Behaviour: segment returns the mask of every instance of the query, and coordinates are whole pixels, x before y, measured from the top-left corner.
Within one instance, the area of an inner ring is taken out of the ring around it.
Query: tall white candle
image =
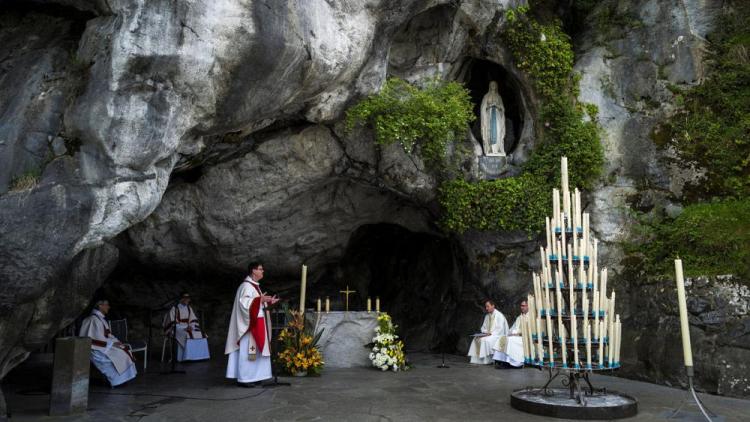
[[[593,294],[593,301],[594,301],[593,305],[594,327],[594,334],[598,339],[599,331],[599,293],[600,292],[596,291]]]
[[[567,336],[563,327],[561,325],[559,328],[559,337],[561,345],[561,354],[563,367],[567,367],[567,346],[566,342],[567,340]]]
[[[371,312],[372,306],[372,302],[370,297],[368,297],[367,300],[367,311],[368,313]]]
[[[527,303],[529,307],[528,311],[528,315],[530,316],[534,316],[534,318],[537,314],[536,311],[535,296],[529,295],[527,297]],[[530,329],[529,333],[533,335],[533,329],[530,325]]]
[[[570,217],[570,213],[571,209],[569,190],[568,169],[568,164],[567,157],[561,157],[561,183],[563,199],[563,211],[566,215]]]
[[[551,270],[552,272],[551,265],[551,261],[548,254],[546,258],[546,270],[547,268],[545,283],[551,283],[552,281],[552,277]],[[553,238],[553,244],[554,244],[558,243]]]
[[[541,311],[542,308],[543,310],[543,304],[544,298],[543,294],[549,289],[548,285],[546,283],[542,286],[540,286],[539,296],[536,297],[537,305],[537,310]]]
[[[574,365],[579,365],[579,354],[578,341],[577,318],[575,312],[575,305],[571,303],[571,311],[572,309],[571,316],[571,339],[573,343],[574,355]]]
[[[543,247],[541,245],[539,248],[540,263],[543,270],[544,265],[546,264],[545,251]]]
[[[330,312],[330,301],[329,297],[326,297],[325,302],[325,312],[328,313]]]
[[[536,318],[531,314],[527,314],[523,321],[523,322],[526,327],[526,333],[527,337],[525,340],[527,347],[528,358],[530,362],[534,360],[534,350],[532,321]]]
[[[590,256],[589,248],[590,247],[589,242],[590,241],[589,228],[590,218],[589,213],[583,213],[583,250],[581,254],[584,256]]]
[[[306,290],[307,270],[307,265],[302,265],[301,281],[300,298],[300,302],[299,309],[300,313],[304,313],[305,309]]]
[[[319,297],[317,300],[316,309],[319,314],[321,311],[321,300]]]
[[[622,325],[620,321],[620,316],[618,315],[620,314],[616,315],[616,336],[617,340],[615,350],[615,360],[614,358],[615,363],[619,365],[620,363],[620,353],[622,333],[621,331]]]
[[[562,314],[562,295],[559,288],[556,291],[556,300],[557,322],[557,329],[558,337],[562,336],[563,329]]]
[[[532,337],[531,332],[531,328],[529,324],[531,312],[530,310],[529,313],[526,317],[522,319],[523,331],[522,329],[523,342],[525,349],[524,353],[525,357],[525,361],[528,362],[532,357],[532,348],[531,341]]]
[[[589,303],[588,296],[584,291],[582,295],[582,299],[583,321],[583,325],[584,327],[588,325],[589,323]]]
[[[376,296],[376,312],[379,313],[380,313],[380,301],[379,297]]]
[[[547,331],[549,354],[549,359],[548,361],[551,367],[554,360],[554,352],[553,341],[552,328],[551,317],[549,313],[547,313],[546,323],[547,325]]]
[[[573,258],[572,249],[571,245],[568,245],[568,277],[569,299],[569,305],[571,309],[571,315],[572,313],[573,306],[574,288],[575,282],[574,278],[573,269]]]
[[[537,342],[537,351],[536,351],[539,362],[543,362],[543,335],[541,317],[537,317],[536,320]]]
[[[560,208],[560,191],[557,189],[553,189],[553,229],[560,227],[559,215],[561,211]]]
[[[601,271],[600,299],[600,306],[604,311],[608,311],[609,307],[608,306],[608,301],[606,293],[607,291],[607,268],[603,268]]]
[[[552,248],[552,237],[549,217],[545,217],[545,225],[546,243],[546,247],[550,249]],[[544,260],[543,259],[542,264],[544,264]]]
[[[613,346],[615,342],[615,337],[613,329],[614,325],[614,315],[609,319],[608,326],[608,348],[607,346],[608,363],[609,367],[613,367],[614,357],[614,351]]]
[[[583,235],[583,211],[581,195],[581,191],[577,189],[576,188],[577,196],[577,202],[578,218],[579,226],[581,229],[581,235]]]
[[[600,326],[599,339],[598,365],[601,367],[604,365],[604,359],[603,361],[604,353],[604,343],[606,335],[606,331],[607,321],[608,316],[606,314]]]
[[[590,323],[587,320],[585,324],[586,330],[586,362],[587,368],[591,368],[592,364],[591,346],[592,336],[592,332]]]
[[[557,310],[558,334],[559,337],[563,336],[562,331],[563,324],[562,321],[562,299],[561,284],[562,276],[561,272],[562,264],[562,260],[560,260],[557,267],[557,276],[555,282],[555,291]]]
[[[679,310],[684,363],[685,367],[693,367],[693,362],[687,309],[686,300],[686,294],[684,284],[683,269],[681,259],[675,259],[675,268]]]
[[[521,325],[520,329],[521,333],[522,347],[523,351],[524,361],[525,363],[528,359],[527,338],[526,328],[526,324],[524,320],[523,316],[521,316]]]
[[[527,320],[528,327],[532,334],[529,338],[530,356],[531,360],[534,361],[537,355],[536,352],[536,347],[534,341],[533,336],[536,332],[536,324],[537,316],[530,316]]]
[[[584,265],[583,256],[579,255],[578,279],[578,282],[582,285],[583,291],[583,295],[586,295],[586,281],[584,269]],[[580,251],[579,249],[579,253],[580,255]]]
[[[561,225],[561,239],[559,242],[558,246],[562,245],[562,249],[558,247],[560,264],[562,259],[563,255],[565,255],[567,246],[566,245],[566,225],[563,214],[560,215]]]
[[[596,267],[597,263],[596,262],[596,257],[595,255],[591,257],[590,266],[590,273],[592,284],[592,289],[595,294],[599,289],[598,286],[598,275]],[[598,306],[598,303],[595,305]]]

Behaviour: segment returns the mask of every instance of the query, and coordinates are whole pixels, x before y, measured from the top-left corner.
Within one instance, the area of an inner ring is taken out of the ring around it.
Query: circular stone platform
[[[511,406],[518,410],[538,415],[561,418],[585,420],[600,419],[614,419],[631,417],[637,415],[637,400],[627,395],[611,391],[605,392],[599,392],[585,396],[586,406],[579,404],[576,399],[570,397],[570,392],[568,388],[547,389],[547,395],[539,388],[529,388],[514,391],[511,395]]]

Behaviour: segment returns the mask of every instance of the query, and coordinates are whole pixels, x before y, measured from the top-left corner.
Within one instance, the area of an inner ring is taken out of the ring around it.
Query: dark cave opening
[[[487,60],[471,58],[467,65],[469,69],[466,73],[464,83],[466,87],[470,92],[471,99],[474,105],[474,113],[477,118],[472,125],[471,129],[475,139],[481,142],[480,108],[483,97],[487,93],[490,81],[496,81],[498,85],[498,90],[502,99],[505,109],[506,125],[505,152],[509,154],[513,152],[522,134],[524,123],[524,109],[518,82],[505,68],[498,64]]]
[[[413,232],[395,224],[372,224],[359,227],[351,236],[344,254],[339,262],[329,265],[313,291],[324,297],[329,296],[336,307],[343,307],[343,294],[338,293],[347,286],[356,292],[350,299],[350,310],[365,310],[367,297],[380,298],[382,310],[388,312],[399,327],[400,334],[409,350],[455,352],[458,336],[453,321],[460,304],[466,278],[465,261],[461,248],[450,239],[430,234]],[[311,305],[316,297],[310,297]]]
[[[344,310],[344,295],[339,292],[347,287],[357,292],[350,296],[350,311],[365,311],[368,297],[380,299],[382,311],[388,312],[399,327],[399,334],[404,340],[408,351],[434,351],[455,352],[463,331],[456,329],[456,320],[480,295],[470,283],[462,248],[452,239],[432,234],[413,232],[396,224],[369,224],[358,227],[352,234],[340,259],[317,268],[308,279],[306,307],[315,308],[317,299],[330,298],[332,310]],[[161,321],[171,302],[182,291],[190,292],[196,310],[208,335],[212,352],[218,356],[222,353],[233,298],[238,285],[244,277],[243,273],[223,272],[213,267],[201,271],[156,267],[139,262],[122,249],[119,265],[91,300],[106,298],[111,302],[111,318],[127,318],[132,338],[151,339],[152,358],[159,358],[162,346]],[[278,274],[269,266],[263,286],[271,293],[278,294],[292,307],[296,307],[299,299],[299,280],[294,276]],[[90,313],[90,306],[80,316],[79,321]]]

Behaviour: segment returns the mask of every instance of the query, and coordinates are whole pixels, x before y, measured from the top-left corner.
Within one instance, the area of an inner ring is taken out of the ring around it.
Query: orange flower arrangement
[[[287,316],[288,324],[281,332],[278,339],[282,345],[282,349],[277,357],[277,361],[283,365],[287,372],[293,374],[298,373],[319,374],[323,367],[324,363],[320,352],[316,346],[323,332],[321,331],[313,335],[305,328],[303,315],[299,311],[287,310]]]

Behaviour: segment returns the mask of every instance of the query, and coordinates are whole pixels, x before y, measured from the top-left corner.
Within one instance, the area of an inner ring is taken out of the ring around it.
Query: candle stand
[[[593,363],[590,368],[578,363],[566,364],[575,361],[574,344],[570,338],[564,338],[566,358],[564,362],[561,355],[555,354],[552,360],[533,360],[525,363],[548,373],[548,381],[541,387],[529,387],[514,391],[511,396],[511,406],[524,412],[545,416],[580,420],[625,418],[637,415],[637,400],[630,396],[603,388],[595,388],[591,380],[591,375],[596,372],[603,373],[616,371],[620,366],[619,362],[613,362],[610,367],[608,356],[602,356],[603,364]],[[555,257],[550,257],[550,263],[562,265],[563,286],[562,291],[570,292],[571,281],[568,277],[568,259],[559,260]],[[591,347],[595,350],[609,346],[608,337],[603,339],[597,338],[590,340]],[[563,312],[561,318],[567,334],[572,331],[572,318],[569,312]],[[553,336],[551,343],[556,351],[562,351],[563,341],[560,336]],[[582,265],[588,270],[588,261],[585,256],[582,263],[580,259],[572,259],[574,267],[572,273],[576,274],[578,265]],[[581,285],[573,288],[574,297],[585,294],[588,290]],[[562,300],[566,309],[572,309],[569,302],[570,294],[562,294]],[[583,320],[583,309],[575,309],[577,322]],[[550,338],[543,334],[541,344],[550,344]],[[579,348],[585,348],[585,339],[577,338]],[[596,317],[602,323],[606,314],[601,311]],[[563,388],[552,387],[555,380],[559,380]],[[557,319],[557,310],[550,310],[552,319]],[[587,318],[593,321],[595,316],[592,310]],[[539,342],[539,337],[532,335],[532,342]],[[546,317],[546,309],[540,313]],[[598,362],[598,353],[592,353],[596,357]]]
[[[615,307],[615,291],[607,296],[607,268],[599,270],[597,261],[598,245],[589,228],[590,215],[583,212],[580,190],[569,191],[566,157],[561,158],[562,191],[553,189],[553,217],[546,219],[546,247],[540,247],[541,270],[533,275],[533,295],[528,295],[529,313],[523,320],[522,333],[525,365],[547,372],[549,380],[541,387],[528,387],[511,393],[511,406],[519,410],[543,416],[582,420],[627,418],[637,415],[637,400],[630,396],[603,388],[595,388],[592,382],[592,374],[616,371],[620,366],[621,323]],[[561,387],[553,387],[554,381],[560,381]]]
[[[668,417],[668,419],[676,418],[680,412],[686,405],[695,404],[708,422],[712,422],[712,418],[716,418],[718,416],[708,409],[699,398],[694,388],[694,384],[693,380],[694,376],[694,370],[693,366],[685,366],[688,379],[688,389],[685,398],[679,407],[672,412]]]

